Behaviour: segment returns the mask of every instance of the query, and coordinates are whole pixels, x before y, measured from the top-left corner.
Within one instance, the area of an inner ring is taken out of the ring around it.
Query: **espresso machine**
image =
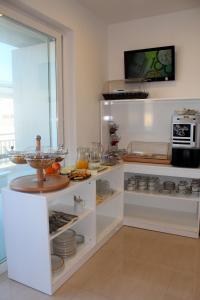
[[[172,162],[171,160],[172,165],[180,167],[184,167],[195,168],[199,167],[200,163],[200,113],[196,111],[192,110],[184,110],[178,114],[177,112],[173,115],[172,122]]]

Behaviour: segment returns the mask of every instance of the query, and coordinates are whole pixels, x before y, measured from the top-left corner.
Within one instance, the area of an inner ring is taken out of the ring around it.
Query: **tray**
[[[172,161],[165,156],[158,158],[154,157],[136,156],[138,155],[127,154],[122,157],[123,161],[128,162],[136,162],[145,163],[160,164],[164,164],[169,165],[171,162]]]
[[[50,175],[46,176],[46,180],[45,181],[41,183],[37,181],[36,176],[37,175],[29,175],[25,176],[19,177],[11,181],[10,186],[11,189],[16,191],[23,192],[35,193],[44,192],[50,192],[59,190],[64,188],[68,186],[70,181],[71,180],[67,177],[63,177],[62,175]]]

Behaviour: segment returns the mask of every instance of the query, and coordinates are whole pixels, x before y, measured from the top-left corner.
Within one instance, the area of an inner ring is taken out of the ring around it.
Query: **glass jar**
[[[185,194],[187,191],[188,182],[187,181],[183,181],[183,180],[179,182],[178,185],[178,192],[181,194]]]
[[[88,167],[88,161],[89,153],[89,149],[84,147],[79,147],[77,150],[77,155],[76,168],[79,169],[87,169]]]
[[[200,185],[199,180],[194,180],[196,179],[192,180],[191,185],[191,190],[193,194],[199,193],[200,189]]]
[[[102,145],[100,143],[94,142],[93,141],[92,146],[90,150],[89,157],[89,169],[94,170],[94,169],[98,169],[100,166],[103,150],[102,149]]]

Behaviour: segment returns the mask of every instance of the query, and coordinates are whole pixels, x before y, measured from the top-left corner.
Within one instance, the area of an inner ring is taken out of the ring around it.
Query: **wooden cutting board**
[[[147,157],[141,157],[130,155],[125,155],[122,157],[123,161],[128,162],[138,162],[143,163],[160,164],[164,164],[168,165],[171,164],[171,160],[169,159],[164,159],[166,158],[160,159],[153,158]]]

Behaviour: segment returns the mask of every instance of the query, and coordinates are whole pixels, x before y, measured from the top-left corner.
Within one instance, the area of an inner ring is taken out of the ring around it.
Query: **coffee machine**
[[[184,110],[183,112],[174,114],[172,120],[172,162],[171,160],[172,165],[180,167],[186,167],[195,168],[199,167],[200,163],[200,113],[196,111],[192,110]]]

